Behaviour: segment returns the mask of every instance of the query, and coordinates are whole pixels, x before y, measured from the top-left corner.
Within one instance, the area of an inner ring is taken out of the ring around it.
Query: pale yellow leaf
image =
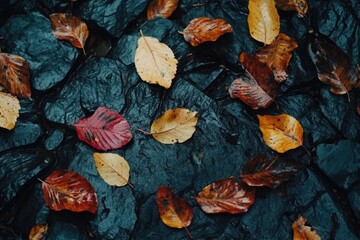
[[[45,234],[47,233],[48,229],[48,224],[43,224],[45,225],[39,224],[37,224],[31,228],[31,230],[29,234],[29,240],[42,240]]]
[[[0,127],[10,130],[14,128],[18,117],[19,117],[20,104],[18,98],[10,94],[2,92],[0,92]]]
[[[124,158],[117,154],[109,153],[94,153],[93,155],[96,167],[100,175],[107,184],[114,186],[123,186],[128,184],[131,186],[128,181],[130,172],[130,168],[128,163]]]
[[[152,125],[150,134],[157,140],[162,143],[167,144],[181,143],[191,138],[196,129],[195,127],[198,120],[197,116],[197,112],[193,112],[187,109],[180,108],[175,109],[167,110],[161,117],[154,121]]]
[[[139,75],[142,80],[152,84],[158,84],[166,88],[170,88],[171,85],[176,73],[177,69],[177,64],[178,62],[173,53],[171,49],[165,44],[158,41],[158,39],[151,37],[147,37],[142,35],[138,41],[138,46],[135,53],[135,66],[137,71]]]

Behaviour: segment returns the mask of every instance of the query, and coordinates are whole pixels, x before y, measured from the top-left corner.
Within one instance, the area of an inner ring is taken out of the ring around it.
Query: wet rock
[[[34,89],[42,91],[47,90],[63,80],[73,64],[78,54],[76,49],[57,40],[52,34],[49,20],[38,12],[36,12],[26,15],[17,15],[10,18],[4,26],[0,27],[0,36],[4,36],[4,41],[5,47],[2,51],[22,56],[24,58],[28,61],[31,71],[31,82]]]
[[[360,186],[358,183],[351,191],[349,195],[349,202],[354,212],[356,218],[359,223],[360,221]]]
[[[54,130],[46,140],[45,139],[44,145],[47,150],[53,150],[59,146],[62,142],[64,138],[64,131],[57,129],[55,130]]]
[[[57,240],[66,240],[70,239],[83,240],[87,240],[88,238],[86,232],[86,226],[85,221],[81,219],[79,215],[75,215],[74,213],[62,212],[56,213],[58,212],[53,212],[49,220],[48,227],[48,231],[46,239]]]
[[[360,144],[349,140],[342,140],[335,144],[322,144],[318,145],[316,150],[317,158],[316,163],[319,167],[333,182],[335,184],[343,188],[348,189],[352,187],[354,183],[357,183],[360,179],[359,173],[360,169]]]

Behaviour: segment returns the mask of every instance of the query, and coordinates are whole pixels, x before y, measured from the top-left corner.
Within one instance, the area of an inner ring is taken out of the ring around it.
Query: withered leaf
[[[10,130],[14,128],[18,117],[19,117],[20,103],[18,99],[14,96],[10,94],[2,92],[0,92],[0,127],[3,128]]]
[[[280,33],[276,39],[269,45],[265,46],[261,48],[256,52],[256,56],[263,62],[267,64],[273,71],[275,78],[276,82],[283,82],[287,77],[287,68],[291,59],[293,50],[298,47],[297,41],[293,39],[285,34]]]
[[[308,10],[308,5],[306,0],[275,0],[277,8],[286,11],[296,11],[300,17],[304,17],[306,14]]]
[[[292,177],[298,170],[298,165],[290,160],[285,160],[279,157],[275,157],[272,159],[270,161],[264,153],[253,158],[246,163],[242,171],[241,179],[250,186],[267,186],[274,189],[278,187],[282,183],[286,181]]]
[[[235,181],[233,177],[231,177],[226,179],[220,180],[209,185],[204,188],[198,195],[196,199],[202,210],[207,213],[226,213],[237,214],[247,212],[249,207],[252,205],[255,199],[255,190],[250,188],[244,183]]]
[[[265,108],[269,106],[274,100],[276,96],[277,86],[273,73],[269,67],[264,63],[259,60],[258,57],[254,56],[244,53],[240,54],[240,62],[246,68],[245,75],[233,81],[229,88],[230,97],[239,99],[254,109]]]
[[[188,42],[193,46],[197,46],[205,42],[211,41],[215,41],[221,36],[226,33],[231,33],[233,30],[230,24],[229,24],[223,19],[214,19],[203,17],[199,17],[201,18],[196,18],[190,21],[189,25],[185,28],[183,32],[184,36],[184,39]]]
[[[179,1],[180,0],[152,0],[149,4],[147,10],[147,20],[150,20],[158,16],[164,18],[169,18],[171,15],[176,9],[178,5]]]
[[[42,240],[43,238],[46,234],[48,230],[48,224],[38,224],[34,226],[33,226],[30,231],[29,236],[29,240]]]
[[[299,217],[292,225],[293,233],[293,240],[321,240],[320,236],[316,233],[316,231],[309,226],[306,226],[305,224],[307,220],[304,217],[300,216]]]
[[[19,56],[11,54],[3,53],[0,52],[0,84],[4,86],[9,92],[16,96],[20,98],[27,98],[31,97],[30,74],[30,70],[27,61],[23,58]]]

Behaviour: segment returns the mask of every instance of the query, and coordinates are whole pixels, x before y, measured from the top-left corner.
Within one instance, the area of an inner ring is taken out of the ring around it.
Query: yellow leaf
[[[171,49],[165,44],[160,42],[155,38],[142,35],[138,41],[138,46],[135,53],[135,65],[136,69],[142,80],[152,84],[158,84],[166,88],[170,88],[172,81],[175,76],[178,62],[173,53]]]
[[[301,216],[292,224],[293,234],[293,240],[321,240],[320,236],[316,233],[316,231],[309,226],[306,226],[305,224],[307,220],[303,217]]]
[[[37,224],[31,228],[31,230],[29,234],[29,240],[41,240],[47,232],[48,228],[48,226],[47,224],[41,225],[43,224]]]
[[[152,125],[150,134],[158,141],[162,143],[167,144],[182,143],[191,138],[196,129],[195,127],[198,120],[197,116],[197,112],[193,112],[187,109],[181,108],[174,109],[168,110],[158,119],[154,121]]]
[[[19,117],[20,104],[18,98],[10,94],[2,92],[0,92],[0,127],[10,130],[14,128],[18,117]]]
[[[303,140],[303,129],[300,123],[293,117],[289,115],[285,114],[279,114],[281,115],[273,116],[268,115],[262,116],[258,115],[260,127],[265,143],[271,148],[279,153],[283,153],[289,150],[302,146]]]
[[[93,155],[96,167],[100,175],[107,184],[114,186],[124,186],[128,184],[130,187],[134,187],[128,182],[130,172],[130,168],[127,162],[124,158],[117,154],[109,153],[94,153]]]
[[[255,40],[262,42],[266,44],[270,44],[277,36],[280,30],[280,20],[275,4],[275,0],[250,0],[248,6],[249,12],[248,19],[248,23],[250,34]]]

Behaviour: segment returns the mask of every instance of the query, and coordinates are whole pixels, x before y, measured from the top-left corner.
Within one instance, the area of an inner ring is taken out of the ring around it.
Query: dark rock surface
[[[267,109],[255,111],[240,101],[229,98],[228,88],[232,81],[244,73],[239,61],[239,54],[244,51],[252,54],[263,45],[250,38],[247,26],[247,1],[231,0],[181,0],[178,8],[169,19],[156,18],[146,22],[147,0],[78,1],[72,2],[57,0],[8,1],[5,5],[0,1],[0,45],[2,51],[21,55],[30,62],[33,95],[31,100],[21,100],[20,117],[13,131],[0,129],[0,239],[27,239],[31,227],[37,224],[49,223],[48,240],[123,239],[188,239],[185,230],[166,227],[160,219],[156,202],[156,192],[159,185],[172,187],[176,195],[183,196],[193,208],[194,218],[189,230],[195,239],[292,239],[291,224],[302,214],[324,239],[347,240],[360,239],[360,117],[355,114],[359,89],[351,90],[349,103],[345,95],[334,95],[317,78],[316,70],[307,53],[307,33],[310,26],[329,37],[347,53],[354,65],[360,62],[360,4],[357,0],[309,1],[309,13],[305,19],[298,18],[295,13],[280,11],[281,31],[296,39],[299,44],[290,63],[288,79],[280,86],[276,102]],[[304,128],[304,146],[287,152],[282,156],[299,162],[301,169],[294,177],[275,190],[259,187],[254,205],[244,214],[236,215],[222,214],[208,215],[201,210],[193,197],[205,186],[217,180],[231,176],[238,177],[247,160],[261,153],[276,154],[264,144],[258,125],[257,115],[287,113],[297,118]],[[122,114],[131,125],[133,140],[121,149],[110,151],[121,155],[128,161],[131,169],[129,180],[134,187],[116,187],[107,185],[98,174],[93,159],[95,150],[78,139],[72,125],[81,118],[90,116],[98,106],[104,106]],[[44,179],[55,169],[70,169],[83,175],[93,186],[97,194],[99,206],[96,214],[51,211],[44,203],[40,182],[37,178]],[[179,62],[177,73],[171,88],[167,89],[141,81],[134,66],[134,55],[141,29],[146,36],[156,37],[171,48]],[[183,144],[165,145],[141,133],[137,129],[149,130],[152,122],[168,109],[182,107],[198,112],[199,120],[194,136]],[[53,37],[47,16],[52,12],[70,12],[86,21],[91,32],[86,45],[87,56],[79,55],[80,51],[65,42],[59,42]],[[195,48],[186,43],[180,33],[192,19],[198,17],[223,18],[232,25],[234,32],[223,36],[216,42],[203,44]]]

